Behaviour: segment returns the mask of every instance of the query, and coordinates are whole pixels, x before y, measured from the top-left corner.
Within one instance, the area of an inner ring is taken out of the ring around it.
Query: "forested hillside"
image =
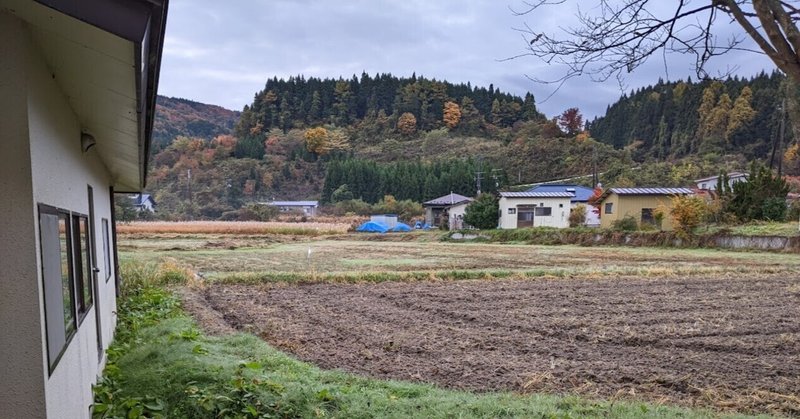
[[[752,159],[783,164],[785,173],[800,174],[800,149],[792,139],[797,111],[796,92],[777,74],[757,76],[751,80],[661,82],[626,95],[609,107],[606,115],[582,126],[580,111],[574,108],[548,118],[538,112],[532,95],[519,97],[494,89],[416,77],[400,78],[387,74],[344,79],[289,78],[269,80],[240,114],[220,108],[180,99],[159,98],[158,137],[165,145],[153,156],[148,186],[159,205],[159,216],[167,218],[237,218],[247,203],[276,199],[319,199],[325,203],[360,201],[343,209],[377,203],[387,194],[401,200],[425,201],[450,192],[473,195],[479,175],[485,191],[512,185],[581,176],[576,182],[590,184],[595,169],[606,186],[687,186],[693,179],[725,171],[746,169]],[[786,139],[783,145],[775,143],[780,125],[780,103],[787,97]]]
[[[773,147],[778,147],[779,132],[783,100],[787,102],[787,123],[797,119],[797,91],[778,73],[762,74],[750,79],[730,78],[723,81],[708,80],[697,82],[691,80],[667,83],[660,81],[655,85],[642,88],[623,96],[619,101],[608,108],[605,115],[586,124],[593,137],[616,148],[630,147],[636,160],[672,160],[689,156],[700,156],[710,154],[723,155],[729,153],[739,154],[748,160],[772,157]],[[793,131],[788,124],[784,145],[792,143]]]
[[[153,130],[153,149],[158,151],[169,145],[173,140],[179,136],[198,138],[210,140],[221,134],[231,134],[236,123],[239,119],[240,112],[226,109],[219,106],[206,104],[184,99],[158,96],[156,103],[157,110]]]

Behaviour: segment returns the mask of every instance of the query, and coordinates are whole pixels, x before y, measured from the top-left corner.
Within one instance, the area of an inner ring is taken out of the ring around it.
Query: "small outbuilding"
[[[278,208],[280,212],[295,212],[310,217],[316,216],[317,209],[319,205],[317,201],[273,201],[267,203],[267,205],[274,206]]]
[[[564,228],[569,227],[569,216],[571,200],[576,194],[569,192],[501,192],[499,203],[500,216],[499,223],[499,229],[509,229],[529,227],[547,227]]]
[[[600,209],[601,227],[606,228],[612,227],[613,223],[626,217],[633,217],[639,225],[648,224],[656,226],[656,209],[661,208],[668,212],[672,205],[672,197],[680,195],[691,195],[693,191],[687,188],[611,188],[604,192],[599,201]],[[664,217],[661,226],[661,230],[672,230],[672,225],[670,217]]]
[[[155,210],[156,204],[152,196],[153,195],[143,193],[131,196],[133,207],[139,212],[148,212],[152,213],[156,211]]]
[[[425,222],[432,227],[437,227],[444,224],[451,230],[463,228],[463,218],[467,207],[474,199],[458,194],[450,192],[450,194],[431,200],[424,202],[423,206],[425,209]]]
[[[719,175],[713,176],[695,180],[698,189],[702,190],[715,191],[717,187],[719,180]],[[728,180],[728,185],[732,187],[736,183],[746,181],[748,177],[748,173],[736,172],[731,172],[727,174]]]

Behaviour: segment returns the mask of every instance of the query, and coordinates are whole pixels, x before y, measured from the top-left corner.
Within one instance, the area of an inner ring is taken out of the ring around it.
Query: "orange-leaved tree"
[[[447,128],[451,130],[455,128],[459,124],[461,117],[461,110],[459,105],[452,101],[444,102],[443,115],[443,121]]]
[[[406,135],[411,135],[415,133],[417,129],[417,120],[415,116],[411,113],[405,112],[398,118],[397,125],[397,129],[401,134]]]

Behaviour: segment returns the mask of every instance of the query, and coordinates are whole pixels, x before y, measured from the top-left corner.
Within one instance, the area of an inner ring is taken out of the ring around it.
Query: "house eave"
[[[114,187],[118,190],[128,192],[138,192],[146,186],[146,180],[155,114],[155,108],[160,67],[163,50],[168,4],[167,0],[35,0],[38,3],[87,24],[131,42],[134,46],[136,97],[136,108],[138,131],[138,160],[139,174],[136,186],[133,179],[118,182]]]

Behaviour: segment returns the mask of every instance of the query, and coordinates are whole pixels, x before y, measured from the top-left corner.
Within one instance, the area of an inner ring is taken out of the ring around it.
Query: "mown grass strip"
[[[340,372],[322,370],[281,353],[254,336],[245,334],[222,337],[205,336],[179,308],[176,297],[161,287],[163,283],[175,281],[177,272],[172,266],[153,268],[128,265],[125,270],[139,276],[137,280],[127,285],[119,306],[119,323],[116,339],[109,351],[109,360],[102,380],[95,388],[94,417],[217,418],[313,417],[362,418],[540,417],[548,418],[577,417],[718,417],[713,412],[622,401],[592,401],[573,396],[521,395],[510,393],[475,394],[441,389],[430,385],[368,379]]]
[[[384,272],[360,272],[354,271],[346,272],[316,273],[311,271],[291,272],[219,272],[206,274],[206,278],[209,282],[227,284],[292,283],[378,283],[392,281],[398,282],[476,280],[551,278],[599,278],[636,277],[670,277],[692,275],[708,275],[712,276],[745,273],[756,274],[797,273],[797,268],[776,266],[762,266],[750,268],[743,266],[717,266],[675,267],[653,266],[651,267],[612,267],[596,269],[592,268],[548,268],[517,270],[447,270]]]

